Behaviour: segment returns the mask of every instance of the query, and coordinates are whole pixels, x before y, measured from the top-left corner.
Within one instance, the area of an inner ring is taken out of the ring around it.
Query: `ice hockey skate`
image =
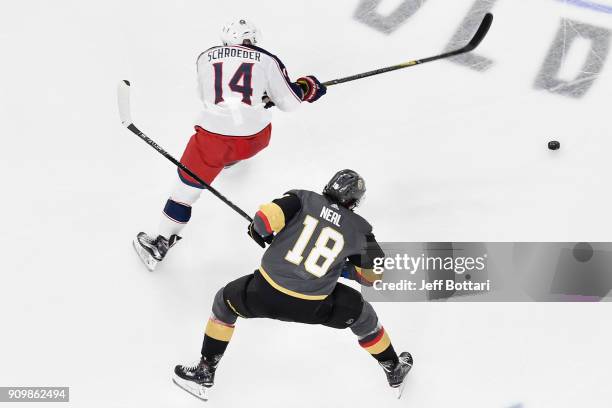
[[[172,235],[169,240],[160,235],[153,239],[144,232],[140,232],[135,238],[133,242],[133,246],[136,252],[149,271],[154,271],[158,263],[163,260],[171,247],[182,238],[177,235]]]
[[[204,401],[208,401],[208,394],[209,390],[214,384],[214,378],[216,369],[221,356],[216,356],[210,361],[204,358],[191,366],[187,366],[177,365],[174,370],[173,381],[176,385],[192,395]]]
[[[402,395],[405,386],[407,375],[411,369],[413,364],[413,359],[410,353],[406,352],[402,352],[399,356],[399,362],[393,366],[393,361],[383,362],[379,363],[384,370],[387,377],[388,382],[391,387],[397,389],[397,398],[400,399]]]

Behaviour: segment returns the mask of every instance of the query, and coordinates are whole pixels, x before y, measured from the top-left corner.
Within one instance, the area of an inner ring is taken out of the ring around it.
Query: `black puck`
[[[548,148],[551,150],[556,150],[560,149],[561,144],[557,141],[552,141],[548,142]]]
[[[588,262],[592,258],[594,253],[593,248],[590,244],[585,242],[580,242],[582,243],[577,243],[574,247],[572,252],[575,259],[580,262]]]

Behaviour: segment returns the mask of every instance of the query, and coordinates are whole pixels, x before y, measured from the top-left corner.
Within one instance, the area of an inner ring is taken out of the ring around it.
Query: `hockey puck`
[[[575,259],[580,262],[588,262],[592,258],[594,253],[593,248],[590,244],[585,242],[581,242],[576,244],[573,249],[572,252]]]
[[[557,141],[552,141],[548,142],[548,149],[552,150],[556,150],[560,149],[560,143]]]

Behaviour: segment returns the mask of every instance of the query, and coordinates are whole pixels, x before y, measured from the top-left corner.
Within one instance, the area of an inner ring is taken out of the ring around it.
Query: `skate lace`
[[[148,244],[153,245],[156,243],[156,239],[153,239],[148,236],[143,234],[144,235],[140,235],[139,238],[140,240]]]
[[[187,371],[191,373],[198,372],[198,371],[203,373],[210,374],[214,373],[216,369],[217,364],[211,362],[200,360],[202,361],[197,361],[187,366],[183,366],[185,371]]]
[[[161,236],[160,236],[156,239],[156,243],[159,248],[163,248],[167,249],[169,247],[169,243],[167,239]]]
[[[394,369],[395,365],[392,361],[386,361],[384,362],[379,362],[379,365],[388,373],[392,373],[393,369]]]
[[[184,370],[188,372],[193,372],[197,371],[200,366],[200,361],[196,361],[188,365],[183,366]]]
[[[154,245],[161,257],[165,257],[169,249],[169,243],[164,237],[160,236],[155,240]]]

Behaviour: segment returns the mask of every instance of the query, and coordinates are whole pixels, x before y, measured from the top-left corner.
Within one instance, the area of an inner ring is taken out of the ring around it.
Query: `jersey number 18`
[[[325,227],[321,231],[313,247],[310,251],[304,263],[304,268],[310,273],[318,277],[324,276],[327,272],[332,264],[344,247],[344,238],[341,233],[330,227]],[[290,262],[296,265],[300,265],[303,260],[303,254],[315,231],[319,221],[311,216],[307,215],[303,223],[304,227],[300,235],[293,248],[287,252],[285,259]],[[329,246],[330,241],[333,241],[333,246]],[[318,262],[322,259],[322,263]]]

